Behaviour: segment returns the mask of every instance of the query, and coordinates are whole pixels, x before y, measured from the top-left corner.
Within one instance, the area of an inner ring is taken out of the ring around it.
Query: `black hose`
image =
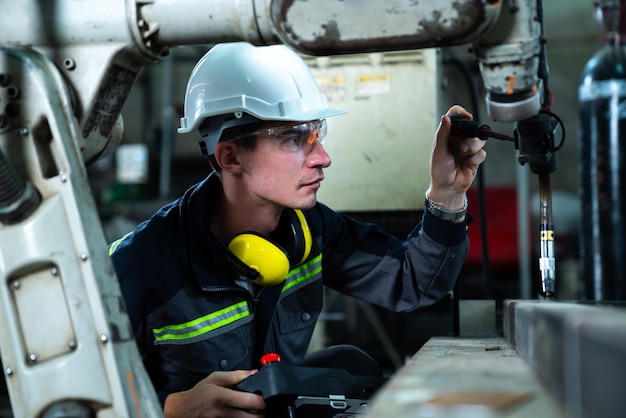
[[[41,201],[41,197],[34,187],[29,183],[21,181],[10,165],[4,154],[0,150],[0,222],[4,224],[13,224],[29,216],[39,205]]]
[[[9,164],[4,154],[0,150],[0,207],[5,207],[17,201],[24,191],[24,185],[17,176]]]

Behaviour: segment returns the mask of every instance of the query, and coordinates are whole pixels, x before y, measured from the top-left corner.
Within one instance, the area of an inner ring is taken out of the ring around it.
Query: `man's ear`
[[[236,144],[231,142],[225,141],[217,144],[214,150],[214,156],[217,163],[222,169],[224,171],[234,173],[239,173],[241,169],[241,164],[238,158],[238,153],[239,149]]]

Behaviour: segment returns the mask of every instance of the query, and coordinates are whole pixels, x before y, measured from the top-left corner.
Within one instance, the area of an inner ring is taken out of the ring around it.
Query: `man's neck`
[[[229,198],[222,190],[212,216],[211,229],[215,236],[226,245],[237,235],[246,232],[255,232],[267,237],[276,227],[283,209],[272,206],[266,205],[256,205],[237,199]]]

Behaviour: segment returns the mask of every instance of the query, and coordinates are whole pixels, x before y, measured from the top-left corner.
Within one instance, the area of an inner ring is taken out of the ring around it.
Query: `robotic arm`
[[[543,30],[542,0],[494,0],[419,2],[402,1],[368,4],[367,8],[359,7],[357,2],[327,0],[327,6],[313,9],[304,1],[276,0],[270,5],[271,21],[281,41],[296,49],[312,55],[321,55],[450,46],[472,42],[487,95],[485,99],[488,112],[494,121],[515,122],[515,144],[519,152],[518,162],[530,165],[531,171],[538,175],[540,187],[540,254],[541,292],[548,297],[554,293],[555,285],[554,236],[552,222],[551,191],[549,174],[556,169],[556,152],[562,143],[563,134],[561,121],[549,111],[552,104]],[[416,16],[412,20],[405,16]]]
[[[73,96],[73,108],[82,132],[81,152],[87,164],[113,150],[121,138],[122,122],[119,118],[121,108],[143,66],[161,60],[173,46],[245,40],[255,44],[284,43],[305,54],[324,55],[448,46],[473,43],[487,95],[488,110],[494,120],[509,122],[524,120],[539,113],[543,98],[540,70],[542,47],[541,19],[536,0],[454,0],[418,2],[398,0],[369,4],[366,8],[357,0],[321,0],[313,5],[308,1],[278,0],[217,1],[191,0],[115,0],[104,3],[85,1],[59,0],[43,3],[32,0],[13,2],[3,0],[5,13],[0,17],[3,30],[0,40],[1,48],[30,48],[50,60],[66,80]]]
[[[73,109],[81,129],[81,152],[86,164],[114,150],[121,138],[122,122],[119,118],[120,111],[142,67],[159,60],[174,46],[244,40],[256,44],[285,43],[297,50],[312,55],[327,55],[459,45],[473,42],[486,90],[489,113],[494,120],[513,122],[526,119],[539,113],[543,94],[539,72],[542,49],[541,23],[536,0],[455,0],[416,2],[400,0],[373,3],[364,8],[358,0],[321,0],[314,5],[308,1],[278,0],[217,1],[191,0],[116,0],[105,2],[59,0],[43,3],[32,0],[13,2],[1,0],[5,11],[0,18],[4,33],[0,36],[0,48],[30,48],[50,60],[66,80],[73,96]],[[11,116],[4,113],[11,126]]]
[[[122,138],[121,109],[142,67],[162,59],[173,46],[246,40],[255,44],[285,43],[306,54],[326,55],[458,45],[473,42],[486,89],[489,112],[495,120],[519,123],[518,147],[532,167],[543,167],[547,149],[544,139],[553,128],[551,123],[539,123],[539,129],[523,129],[536,126],[545,95],[540,74],[542,43],[537,4],[542,0],[453,0],[369,2],[365,8],[359,0],[213,0],[48,0],[0,0],[3,12],[0,16],[0,203],[0,347],[3,367],[15,417],[54,417],[64,413],[75,416],[160,416],[161,412],[137,352],[87,180],[85,166],[115,149]]]

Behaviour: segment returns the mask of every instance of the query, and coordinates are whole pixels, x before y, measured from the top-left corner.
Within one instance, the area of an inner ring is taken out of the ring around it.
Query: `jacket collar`
[[[229,288],[236,286],[235,281],[241,278],[252,280],[259,274],[236,258],[213,234],[210,227],[214,208],[222,186],[218,176],[213,171],[207,178],[193,186],[185,193],[181,210],[181,216],[184,221],[188,239],[187,245],[190,263],[195,278],[199,286],[204,289]]]

